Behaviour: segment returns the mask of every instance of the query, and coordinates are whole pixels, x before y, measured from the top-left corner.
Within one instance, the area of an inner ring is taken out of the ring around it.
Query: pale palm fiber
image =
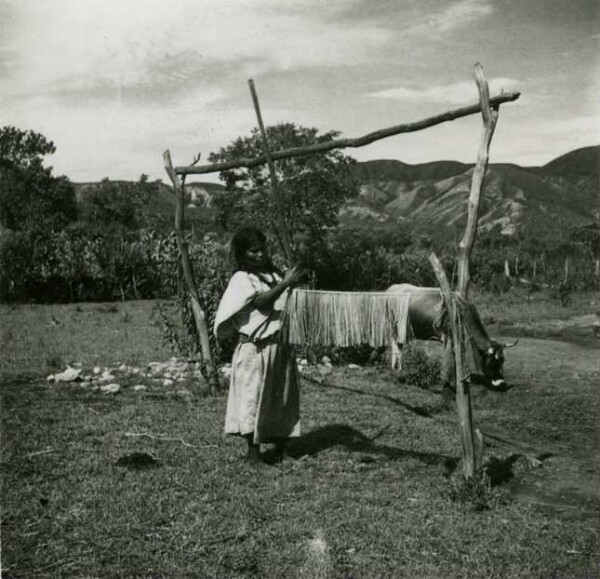
[[[408,340],[408,314],[410,294],[403,294],[380,292],[341,292],[295,289],[288,300],[286,309],[285,338],[289,343],[300,344],[349,346],[367,344],[375,348],[388,345],[393,341],[404,343]]]

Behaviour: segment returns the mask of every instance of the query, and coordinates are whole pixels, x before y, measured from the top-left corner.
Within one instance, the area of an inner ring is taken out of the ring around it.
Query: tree
[[[106,178],[91,190],[84,193],[81,200],[81,219],[95,228],[105,232],[128,231],[137,230],[147,227],[151,224],[151,203],[157,196],[157,184],[148,182],[148,176],[143,174],[137,182],[117,181],[112,181]]]
[[[338,213],[348,199],[357,196],[359,188],[351,170],[355,160],[335,150],[324,154],[292,158],[275,162],[275,168],[283,199],[285,218],[296,259],[300,261],[306,260],[311,253],[322,251],[326,232],[338,223]],[[220,176],[226,187],[226,191],[217,195],[214,202],[217,212],[217,221],[223,230],[230,231],[245,223],[261,223],[275,238],[281,240],[275,216],[277,209],[270,192],[270,181],[266,165],[250,169],[239,169],[224,171]],[[271,151],[285,149],[334,140],[340,133],[332,131],[319,135],[316,129],[286,123],[266,128]],[[249,136],[237,139],[232,144],[209,156],[209,161],[213,163],[258,156],[263,153],[260,131],[255,128]]]
[[[43,157],[55,152],[54,144],[41,134],[30,131],[23,131],[14,127],[8,126],[0,129],[0,226],[13,230],[26,230],[32,232],[46,232],[62,228],[69,222],[77,218],[77,209],[74,188],[66,177],[53,177],[51,167],[47,168],[43,166]]]

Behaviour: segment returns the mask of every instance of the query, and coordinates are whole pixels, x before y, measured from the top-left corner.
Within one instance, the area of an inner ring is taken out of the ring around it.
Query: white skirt
[[[225,423],[225,433],[245,435],[254,433],[254,443],[267,443],[279,438],[296,437],[300,435],[299,391],[295,358],[292,346],[279,342],[275,339],[258,342],[241,342],[236,346],[232,360],[232,368]]]

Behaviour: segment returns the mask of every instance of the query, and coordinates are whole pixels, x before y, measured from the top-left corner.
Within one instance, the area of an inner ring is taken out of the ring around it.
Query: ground
[[[597,312],[597,296],[580,296],[565,308],[549,297],[528,302],[509,295],[501,299],[477,295],[483,319],[494,338],[521,340],[507,355],[506,373],[511,389],[501,394],[478,386],[471,391],[475,424],[484,433],[486,462],[491,484],[465,494],[461,485],[460,452],[456,412],[442,408],[440,391],[399,383],[396,375],[384,367],[335,367],[319,373],[320,381],[302,380],[303,436],[292,444],[289,457],[281,465],[256,467],[242,462],[243,446],[239,440],[222,436],[225,393],[210,397],[199,378],[173,386],[156,377],[124,379],[118,394],[103,393],[90,383],[48,383],[45,376],[63,368],[67,362],[80,362],[89,373],[94,366],[145,365],[175,354],[161,344],[160,323],[155,302],[50,306],[1,306],[0,314],[2,345],[2,577],[598,577],[598,343],[588,323]],[[147,379],[147,390],[136,390],[133,383]],[[436,345],[425,345],[431,356],[437,355]]]

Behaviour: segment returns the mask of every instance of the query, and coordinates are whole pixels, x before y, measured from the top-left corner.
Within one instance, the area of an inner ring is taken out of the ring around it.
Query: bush
[[[461,503],[470,507],[473,511],[478,512],[490,509],[497,505],[499,501],[499,494],[492,489],[489,476],[483,469],[470,479],[466,479],[458,474],[450,479],[449,498],[454,502]]]
[[[421,388],[428,389],[438,384],[440,379],[441,364],[439,360],[429,357],[422,348],[413,344],[409,344],[403,348],[402,357],[402,367],[399,379],[401,383],[407,383]]]

